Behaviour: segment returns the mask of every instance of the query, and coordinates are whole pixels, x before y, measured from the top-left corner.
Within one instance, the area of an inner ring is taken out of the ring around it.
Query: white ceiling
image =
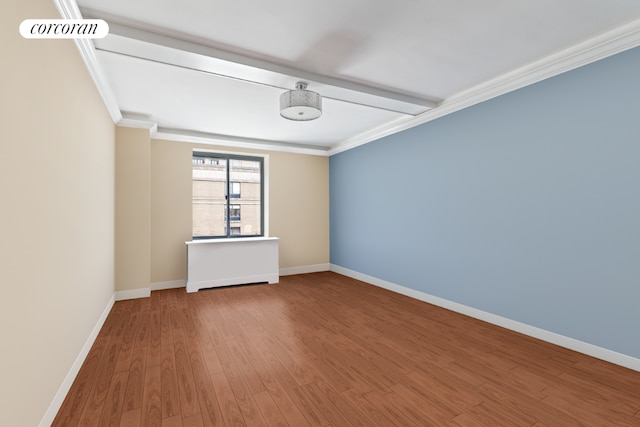
[[[640,0],[448,0],[326,0],[318,2],[248,0],[244,1],[196,0],[77,0],[83,17],[104,18],[110,25],[110,34],[104,39],[95,39],[95,68],[105,76],[106,88],[123,117],[123,125],[139,118],[156,123],[161,136],[190,139],[330,154],[423,122],[605,56],[640,45]],[[309,88],[323,95],[323,115],[315,121],[292,122],[279,116],[279,96],[300,80],[309,82]]]

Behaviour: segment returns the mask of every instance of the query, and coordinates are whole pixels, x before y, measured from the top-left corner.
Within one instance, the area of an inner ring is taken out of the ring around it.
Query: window
[[[241,205],[237,205],[233,204],[235,205],[229,205],[229,217],[228,217],[230,221],[240,221],[240,211]],[[226,214],[225,212],[225,216],[226,218]]]
[[[230,190],[229,197],[232,198],[240,198],[241,196],[240,188],[241,184],[240,182],[230,182],[229,188]]]
[[[192,200],[193,216],[192,230],[194,239],[257,236],[263,236],[264,198],[264,162],[262,157],[241,156],[195,151],[192,158]]]

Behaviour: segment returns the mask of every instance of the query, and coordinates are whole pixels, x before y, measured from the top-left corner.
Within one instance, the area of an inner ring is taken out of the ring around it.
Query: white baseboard
[[[114,295],[115,295],[115,301],[127,300],[131,299],[144,298],[150,297],[151,288],[140,288],[142,289],[137,289],[120,291],[116,291]]]
[[[278,283],[280,277],[275,273],[264,273],[266,274],[261,274],[246,276],[229,277],[195,282],[188,282],[186,288],[186,293],[191,293],[196,292],[200,289],[236,285],[267,282],[270,284]]]
[[[334,272],[404,295],[472,317],[493,324],[572,350],[609,362],[640,372],[640,359],[597,346],[536,327],[487,312],[406,287],[333,264],[329,268]]]
[[[301,266],[285,268],[279,268],[279,275],[282,276],[311,273],[326,271],[330,270],[331,265],[327,263],[323,264],[320,264]]]
[[[186,280],[182,279],[180,280],[176,280],[159,282],[155,282],[151,283],[150,291],[163,290],[170,289],[181,288],[185,287]]]
[[[85,343],[75,360],[65,378],[40,422],[38,427],[48,427],[51,425],[62,405],[66,396],[70,389],[85,360],[115,302],[115,293],[110,299]]]

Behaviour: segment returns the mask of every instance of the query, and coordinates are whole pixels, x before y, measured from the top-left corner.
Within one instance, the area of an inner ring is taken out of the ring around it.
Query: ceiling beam
[[[309,89],[320,93],[323,97],[387,110],[415,116],[421,114],[438,106],[439,101],[405,93],[397,92],[343,79],[322,75],[267,61],[229,52],[197,43],[107,20],[110,29],[108,37],[93,40],[97,49],[122,54],[138,58],[205,72],[225,77],[289,90],[294,88],[297,81],[309,82]]]

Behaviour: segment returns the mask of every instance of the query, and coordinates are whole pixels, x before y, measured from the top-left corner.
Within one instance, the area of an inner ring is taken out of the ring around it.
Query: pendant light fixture
[[[288,91],[282,94],[280,98],[280,112],[281,116],[287,119],[297,121],[307,121],[316,119],[322,115],[322,97],[317,93],[312,91],[306,90],[308,84],[304,82],[297,82],[295,90]]]

